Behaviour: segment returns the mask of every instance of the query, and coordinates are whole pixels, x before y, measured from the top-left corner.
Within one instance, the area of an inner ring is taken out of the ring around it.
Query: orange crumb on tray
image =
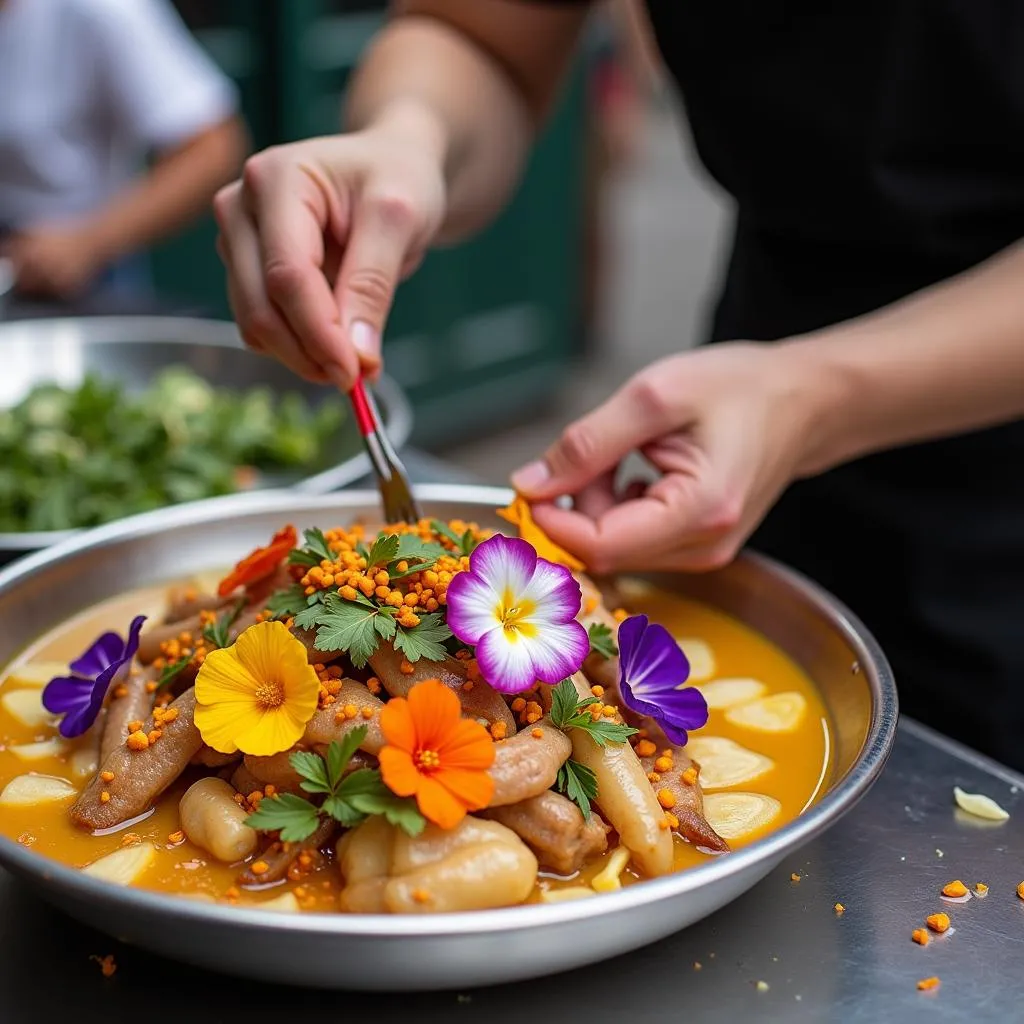
[[[801,880],[801,876],[795,872],[791,874],[791,882],[795,883],[799,883]]]
[[[98,964],[104,977],[109,978],[113,976],[117,969],[117,966],[113,955],[109,955],[102,957],[95,955],[91,955],[90,959]]]
[[[961,880],[957,879],[947,884],[942,890],[942,895],[951,898],[960,898],[968,894],[968,889]]]
[[[935,976],[922,979],[917,982],[917,989],[920,991],[931,991],[937,989],[940,985],[940,979]]]
[[[982,896],[986,895],[989,889],[988,885],[984,883],[978,882],[975,886],[974,890],[977,895]]]
[[[1024,899],[1024,881],[1018,884],[1016,891],[1019,898]]]
[[[914,942],[922,946],[927,945],[930,940],[927,930],[923,928],[917,928],[912,933],[911,937]]]
[[[936,913],[927,917],[925,922],[929,929],[940,934],[946,932],[950,926],[950,920],[947,914],[943,913]]]
[[[842,904],[837,902],[834,906],[834,910],[837,915],[842,915],[845,911],[846,907]]]

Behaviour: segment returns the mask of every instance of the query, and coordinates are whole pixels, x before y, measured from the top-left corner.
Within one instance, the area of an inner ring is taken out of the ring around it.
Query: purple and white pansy
[[[107,632],[98,637],[83,654],[69,665],[70,676],[53,678],[42,691],[42,703],[48,711],[63,716],[59,726],[59,733],[66,738],[74,738],[86,732],[98,716],[110,685],[122,668],[131,662],[138,648],[141,629],[146,620],[146,616],[137,616],[130,624],[127,639],[114,632]]]
[[[581,589],[568,568],[542,559],[527,541],[498,534],[479,544],[471,554],[469,570],[455,574],[447,591],[447,625],[461,642],[474,646],[481,673],[494,688],[504,693],[517,693],[530,689],[538,680],[555,685],[580,669],[590,649],[587,631],[576,619],[581,607]]]

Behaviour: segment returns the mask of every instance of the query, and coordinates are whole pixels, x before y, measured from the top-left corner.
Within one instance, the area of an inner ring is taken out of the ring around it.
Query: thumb
[[[379,372],[382,360],[381,348],[384,326],[416,236],[418,219],[411,202],[392,196],[375,197],[366,196],[353,212],[353,221],[335,289],[343,326],[358,357],[362,373],[372,377]]]
[[[627,454],[673,429],[670,413],[656,383],[640,374],[595,410],[566,427],[558,441],[546,452],[542,459],[524,466],[512,475],[513,486],[526,497],[535,500],[549,500],[563,494],[574,494],[604,474],[614,469]]]

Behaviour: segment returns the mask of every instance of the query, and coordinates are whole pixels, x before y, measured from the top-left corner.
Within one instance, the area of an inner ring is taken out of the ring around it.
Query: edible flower
[[[198,673],[195,684],[195,723],[205,743],[219,752],[269,756],[289,749],[299,740],[318,706],[320,683],[313,666],[309,664],[305,646],[279,621],[259,622],[243,631],[232,646],[208,652]]]
[[[276,533],[268,545],[254,550],[247,556],[236,564],[232,572],[221,581],[218,587],[219,596],[227,596],[241,586],[246,586],[264,579],[273,573],[296,546],[298,538],[294,526],[289,524]]]
[[[519,537],[533,546],[538,555],[553,563],[565,566],[572,570],[582,571],[585,567],[583,563],[551,540],[533,520],[531,508],[526,499],[517,495],[509,506],[497,510],[497,515],[516,526],[519,532]]]
[[[662,625],[650,623],[646,615],[636,615],[625,619],[619,626],[618,637],[620,664],[620,693],[624,704],[635,713],[655,719],[671,743],[682,746],[687,742],[687,731],[699,728],[706,724],[709,712],[705,698],[698,689],[691,687],[681,688],[689,676],[689,664],[684,653],[670,633]]]
[[[99,636],[81,656],[69,664],[70,676],[53,678],[44,688],[41,699],[44,706],[50,712],[63,715],[58,730],[64,738],[74,738],[86,732],[98,716],[111,683],[123,667],[132,660],[138,648],[141,628],[147,616],[137,616],[130,624],[127,640],[114,632],[106,632]]]
[[[590,651],[587,630],[575,619],[581,608],[581,587],[567,568],[538,557],[536,550],[525,540],[496,535],[478,545],[471,554],[469,569],[453,577],[447,591],[447,624],[452,633],[465,644],[474,645],[480,672],[491,686],[503,693],[519,693],[532,687],[538,679],[553,685],[577,672]]]
[[[456,694],[436,679],[421,682],[410,689],[407,698],[392,698],[380,712],[380,725],[387,743],[378,753],[381,777],[388,788],[400,797],[415,796],[419,810],[427,819],[443,829],[452,829],[462,821],[468,811],[477,810],[487,806],[493,793],[494,783],[488,771],[495,758],[495,745],[484,726],[474,720],[463,718],[461,704]]]

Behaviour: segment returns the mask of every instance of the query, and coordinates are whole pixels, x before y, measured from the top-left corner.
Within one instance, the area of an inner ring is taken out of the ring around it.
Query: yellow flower
[[[583,563],[552,541],[547,536],[533,520],[529,503],[522,497],[517,494],[512,503],[506,508],[497,510],[497,515],[518,527],[519,537],[531,544],[539,556],[551,562],[565,566],[572,570],[582,571],[586,568]]]
[[[279,621],[260,622],[245,630],[231,647],[210,651],[200,669],[195,682],[195,723],[205,743],[219,752],[267,756],[289,749],[299,740],[318,706],[319,680],[308,660],[305,646]]]

